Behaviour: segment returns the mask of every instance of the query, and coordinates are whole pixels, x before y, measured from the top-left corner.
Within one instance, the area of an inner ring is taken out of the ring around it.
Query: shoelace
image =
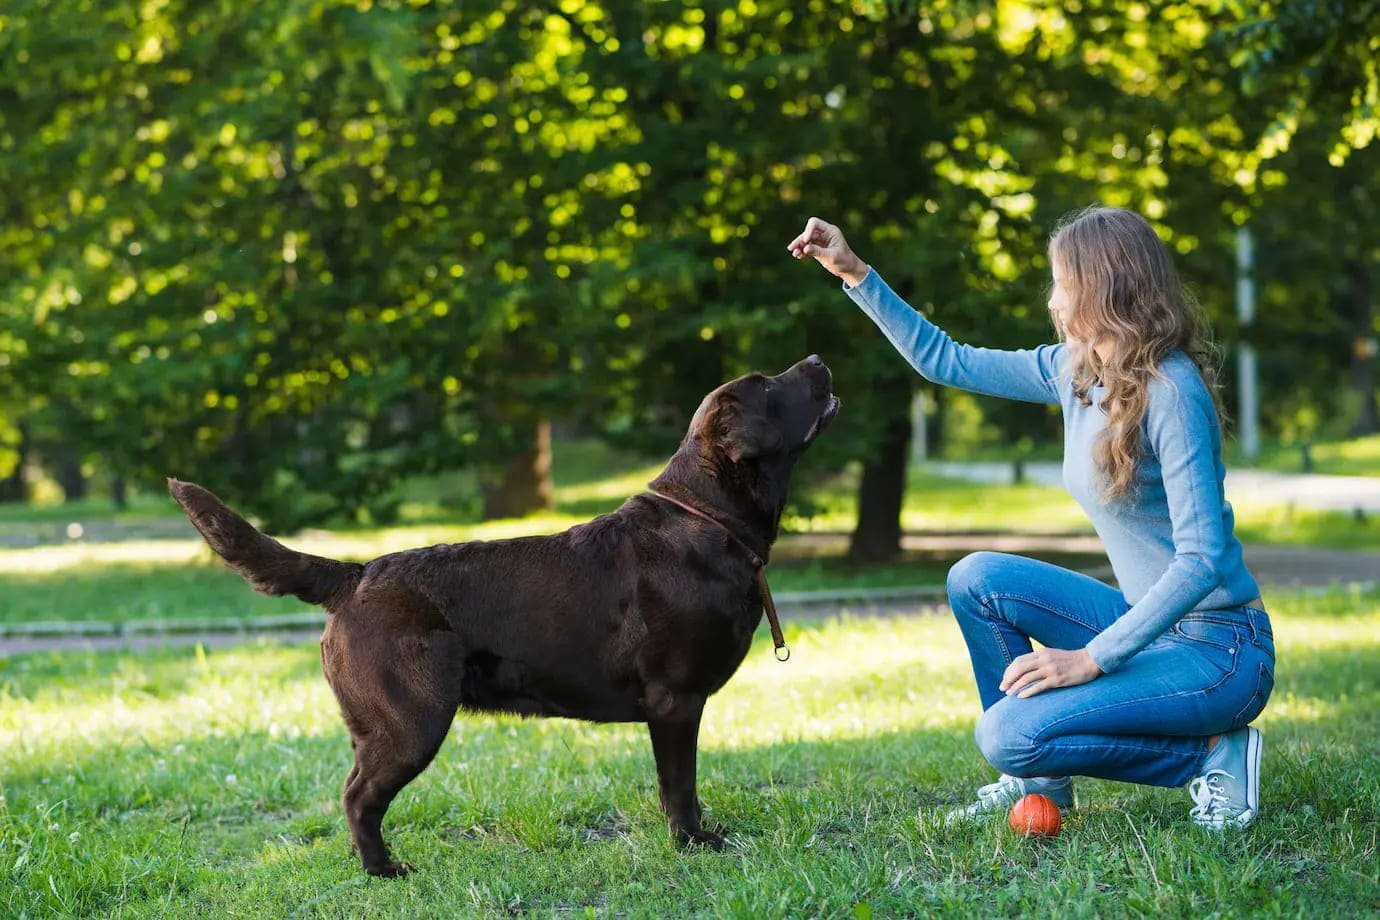
[[[1227,811],[1229,806],[1227,793],[1222,784],[1222,778],[1234,779],[1233,775],[1221,769],[1214,769],[1190,782],[1189,793],[1195,805],[1190,812],[1191,817],[1197,819],[1216,820]]]
[[[1008,787],[1016,784],[1011,780],[998,780],[998,781],[979,787],[977,793],[979,798],[989,798],[999,794]]]
[[[1023,787],[1019,779],[1012,777],[1008,777],[980,787],[977,791],[977,797],[980,803],[985,804],[994,801],[1001,801],[1011,794],[1007,791],[1014,788],[1018,793]]]

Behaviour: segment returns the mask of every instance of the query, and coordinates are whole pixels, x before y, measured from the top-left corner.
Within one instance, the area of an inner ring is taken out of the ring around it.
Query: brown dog
[[[322,605],[331,613],[320,644],[323,666],[350,732],[356,760],[344,786],[343,807],[364,868],[371,875],[400,876],[407,868],[390,858],[380,826],[393,797],[433,760],[459,707],[606,722],[648,722],[657,770],[661,805],[678,840],[722,847],[722,836],[703,827],[696,792],[697,734],[705,700],[725,684],[744,658],[764,608],[756,571],[775,539],[791,472],[800,455],[838,412],[830,371],[816,355],[773,377],[752,373],[721,386],[703,400],[680,447],[650,487],[670,500],[646,493],[631,497],[616,511],[557,535],[426,547],[382,556],[362,565],[301,554],[262,534],[203,487],[170,479],[170,491],[214,550],[259,591]]]

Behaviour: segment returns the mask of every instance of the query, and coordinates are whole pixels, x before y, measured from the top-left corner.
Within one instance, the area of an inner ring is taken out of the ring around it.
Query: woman
[[[1053,275],[1049,310],[1062,343],[1014,352],[958,345],[896,295],[850,248],[838,228],[813,217],[788,248],[797,259],[811,257],[844,281],[844,289],[924,378],[975,392],[1061,406],[1065,429],[1064,484],[1088,515],[1105,546],[1121,590],[1051,564],[994,552],[975,552],[951,567],[946,590],[968,647],[984,712],[975,729],[980,751],[1002,775],[951,819],[1004,811],[1025,793],[1044,793],[1066,810],[1075,804],[1071,776],[1081,775],[1163,786],[1190,785],[1193,821],[1206,828],[1245,827],[1259,814],[1260,731],[1247,725],[1261,712],[1273,686],[1274,653],[1271,626],[1233,530],[1233,512],[1224,498],[1219,409],[1198,311],[1180,284],[1167,249],[1144,219],[1124,209],[1095,207],[1078,214],[1057,230],[1048,246]]]

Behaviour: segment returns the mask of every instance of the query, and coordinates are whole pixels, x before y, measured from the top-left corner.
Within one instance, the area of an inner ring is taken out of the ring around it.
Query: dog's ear
[[[782,448],[783,440],[777,425],[771,424],[763,417],[745,406],[737,399],[730,398],[719,401],[709,427],[717,447],[735,463],[772,453]]]

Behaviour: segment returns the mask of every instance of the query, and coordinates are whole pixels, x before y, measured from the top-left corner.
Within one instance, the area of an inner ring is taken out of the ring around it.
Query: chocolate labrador
[[[613,512],[556,535],[440,545],[384,555],[362,565],[294,552],[255,529],[205,488],[170,479],[170,491],[212,548],[259,591],[323,606],[330,614],[320,645],[324,673],[342,709],[356,759],[344,785],[343,808],[365,872],[384,876],[402,875],[408,867],[391,859],[380,830],[384,814],[399,791],[428,765],[442,744],[458,708],[612,722],[647,722],[657,769],[661,805],[677,841],[720,848],[724,838],[703,826],[696,790],[697,736],[704,704],[739,668],[763,613],[765,583],[758,574],[777,535],[792,467],[839,410],[828,367],[814,354],[774,377],[754,372],[722,385],[703,400],[682,443],[646,493],[635,495]]]

